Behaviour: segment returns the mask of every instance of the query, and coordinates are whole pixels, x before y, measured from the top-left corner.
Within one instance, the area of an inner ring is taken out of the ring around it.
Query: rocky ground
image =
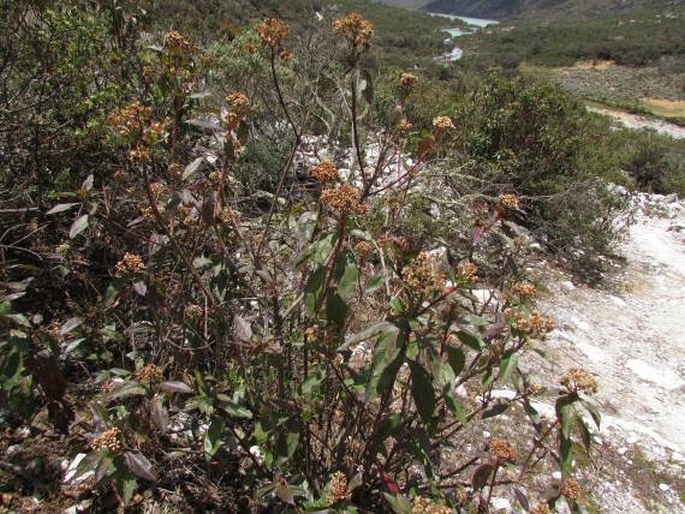
[[[573,284],[570,277],[556,271],[546,271],[550,294],[543,307],[557,320],[557,327],[548,340],[546,358],[538,357],[535,367],[543,382],[553,385],[561,373],[571,367],[585,368],[597,377],[601,387],[593,399],[603,414],[601,430],[596,434],[598,450],[591,461],[581,466],[586,488],[597,511],[606,513],[685,512],[685,481],[682,477],[685,464],[685,283],[685,207],[676,198],[642,194],[635,198],[636,216],[628,236],[619,253],[625,260],[600,288],[591,288]]]

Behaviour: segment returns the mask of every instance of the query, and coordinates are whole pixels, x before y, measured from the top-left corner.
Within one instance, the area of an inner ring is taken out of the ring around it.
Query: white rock
[[[510,502],[505,498],[492,498],[492,506],[495,512],[505,511],[507,513],[512,511],[512,506]]]
[[[669,485],[664,483],[660,483],[659,485],[659,489],[664,492],[666,492],[670,490],[670,486]]]
[[[560,471],[556,471],[552,473],[552,478],[556,480],[561,480],[562,476],[562,474]]]
[[[487,431],[483,431],[482,436],[483,434],[483,438],[487,439],[491,437],[491,433]]]

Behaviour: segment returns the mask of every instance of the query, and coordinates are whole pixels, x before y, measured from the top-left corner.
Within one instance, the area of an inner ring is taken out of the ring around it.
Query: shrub
[[[504,470],[515,470],[523,479],[538,466],[560,467],[566,484],[571,482],[574,445],[590,448],[589,428],[579,412],[587,409],[597,425],[600,417],[586,397],[597,389],[593,378],[576,369],[551,386],[556,419],[542,421],[531,400],[542,391],[518,365],[527,350],[539,344],[554,325],[533,306],[536,289],[522,274],[530,240],[511,235],[518,215],[545,231],[556,209],[543,195],[585,201],[602,191],[579,193],[577,107],[553,90],[495,81],[472,98],[473,106],[448,103],[449,93],[433,97],[420,77],[407,72],[376,101],[373,74],[365,67],[375,27],[357,13],[335,20],[332,34],[313,34],[299,47],[282,20],[266,19],[233,42],[254,44],[254,56],[243,55],[232,45],[213,47],[212,59],[184,35],[169,30],[148,50],[130,53],[125,102],[112,101],[106,113],[88,112],[80,127],[99,120],[98,153],[84,153],[81,167],[47,156],[68,178],[60,191],[54,179],[37,188],[39,173],[26,173],[20,210],[3,228],[17,238],[3,246],[0,358],[0,397],[11,427],[30,422],[42,411],[73,445],[64,451],[86,453],[74,473],[81,478],[92,472],[93,510],[136,504],[136,491],[182,490],[176,509],[334,509],[410,512],[413,507],[487,508],[494,491],[508,486]],[[60,91],[65,62],[50,70],[54,90],[38,93],[44,102]],[[101,14],[85,7],[66,19],[89,26]],[[218,72],[210,66],[222,61],[223,89],[200,94]],[[239,73],[252,58],[262,66],[254,82]],[[460,170],[474,173],[462,180],[451,167],[460,151],[469,154]],[[98,71],[112,64],[95,51],[87,62]],[[522,425],[496,423],[505,412],[530,421]],[[578,500],[560,488],[548,503]],[[48,33],[65,20],[40,18]],[[54,118],[74,116],[71,103],[65,112],[54,104]],[[498,432],[496,439],[482,440],[482,427]],[[22,168],[2,177],[9,189]],[[503,399],[494,391],[505,386],[513,393]],[[515,489],[520,504],[529,503],[523,491]]]

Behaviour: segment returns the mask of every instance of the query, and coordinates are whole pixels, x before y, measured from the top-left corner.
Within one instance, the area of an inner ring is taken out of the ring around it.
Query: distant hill
[[[685,0],[379,0],[383,3],[396,6],[433,12],[499,19],[516,16],[531,17],[557,17],[562,15],[577,17],[590,17],[603,14],[625,12],[635,9],[648,7],[665,8],[681,6],[685,5]]]

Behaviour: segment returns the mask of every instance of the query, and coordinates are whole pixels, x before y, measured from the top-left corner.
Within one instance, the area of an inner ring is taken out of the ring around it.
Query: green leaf
[[[577,414],[576,410],[573,404],[575,399],[567,395],[565,395],[557,399],[555,406],[556,414],[561,426],[561,432],[565,438],[570,438],[571,429],[576,418]]]
[[[402,420],[400,414],[393,414],[384,419],[379,430],[379,441],[381,442],[391,436],[394,436],[398,428],[400,428]]]
[[[346,302],[350,300],[355,294],[357,287],[359,275],[359,271],[353,259],[353,255],[350,253],[346,255],[341,255],[340,259],[342,262],[343,268],[338,281],[337,291],[340,296],[340,298]]]
[[[388,321],[382,321],[371,325],[360,332],[351,336],[346,342],[337,349],[338,352],[343,351],[362,342],[373,338],[379,335],[383,332],[389,329],[394,330],[398,329]]]
[[[398,297],[394,297],[389,303],[390,308],[397,314],[401,314],[405,312],[405,308],[400,298]]]
[[[592,436],[585,422],[580,415],[577,418],[577,422],[582,439],[585,450],[589,453],[591,449],[592,441]]]
[[[333,241],[334,235],[330,234],[324,238],[314,244],[314,249],[312,261],[316,264],[321,265],[325,264],[329,257],[333,249]]]
[[[412,511],[412,507],[411,503],[405,496],[401,495],[392,495],[384,491],[383,495],[385,499],[388,503],[395,514],[410,514]]]
[[[89,226],[89,215],[85,214],[76,219],[72,224],[70,230],[69,234],[69,238],[72,239],[79,235],[82,232]]]
[[[559,444],[560,464],[563,475],[568,475],[572,472],[573,445],[571,439],[563,436],[560,432],[559,439]]]
[[[463,371],[466,361],[466,357],[463,351],[459,348],[447,345],[446,348],[448,362],[450,366],[454,372],[455,376],[459,376],[459,374]]]
[[[310,314],[315,314],[323,294],[323,289],[326,276],[326,270],[324,266],[319,266],[309,278],[305,287],[304,292],[305,293],[304,302],[307,309]]]
[[[371,376],[367,385],[366,398],[370,401],[377,398],[379,382],[384,372],[399,356],[401,351],[397,344],[397,340],[400,332],[397,326],[391,324],[379,335],[375,345],[373,359]]]
[[[216,417],[211,422],[205,435],[203,444],[205,457],[209,462],[214,456],[223,443],[225,423],[223,418]]]
[[[253,419],[253,413],[248,409],[237,404],[233,402],[227,403],[229,404],[222,405],[222,409],[228,414],[233,417],[244,419]]]
[[[481,416],[481,419],[486,419],[494,417],[499,415],[505,412],[510,406],[510,402],[506,401],[501,401],[490,408],[484,411]]]
[[[432,418],[435,409],[436,401],[435,394],[429,374],[421,365],[414,361],[409,361],[411,373],[411,391],[418,411],[422,418],[427,422]]]
[[[598,430],[599,428],[600,430],[601,416],[598,410],[589,402],[585,400],[581,400],[581,402],[585,408],[589,413],[593,419],[593,420]]]
[[[132,396],[138,396],[145,395],[147,392],[145,388],[140,385],[136,382],[128,382],[111,392],[108,396],[108,400],[120,399],[125,398]]]
[[[301,392],[306,398],[310,398],[312,394],[319,390],[320,386],[326,378],[326,370],[319,368],[314,372],[302,383],[301,388]]]
[[[2,316],[16,323],[21,326],[29,328],[31,327],[31,323],[25,315],[21,313],[17,313],[13,314],[5,314]]]
[[[505,352],[504,355],[499,364],[499,374],[500,380],[504,383],[508,383],[512,375],[516,370],[518,366],[518,356],[513,348]]]
[[[116,488],[122,500],[124,507],[128,506],[138,486],[137,482],[132,474],[123,462],[121,458],[117,457],[115,460],[115,468],[116,470],[113,476]]]
[[[374,276],[369,279],[366,284],[364,292],[371,293],[377,290],[383,286],[385,276],[383,272],[381,272]]]
[[[328,294],[326,305],[326,319],[335,323],[340,327],[344,326],[350,309],[338,293]]]
[[[443,396],[446,405],[450,410],[457,420],[462,424],[466,424],[466,417],[464,413],[463,408],[460,403],[455,400],[452,391],[452,385],[446,385],[443,389]]]
[[[479,336],[474,335],[464,330],[461,330],[456,333],[456,335],[461,342],[467,346],[480,353],[483,349],[483,343]]]

